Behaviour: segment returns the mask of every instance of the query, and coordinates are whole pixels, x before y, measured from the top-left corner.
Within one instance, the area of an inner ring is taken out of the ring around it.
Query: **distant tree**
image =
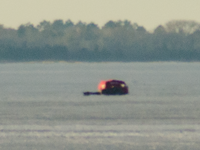
[[[125,30],[133,30],[133,26],[130,21],[126,20],[123,22],[123,27],[127,29]]]
[[[51,27],[52,25],[52,29],[55,34],[55,36],[63,36],[64,35],[64,31],[66,28],[66,27],[63,22],[63,20],[56,20],[52,23]]]
[[[100,29],[96,23],[85,23],[80,21],[75,24],[70,20],[65,21],[61,20],[56,20],[51,22],[43,20],[36,28],[33,24],[29,23],[21,25],[16,29],[5,28],[3,25],[0,25],[0,60],[19,61],[55,60],[65,60],[88,61],[164,61],[172,60],[185,61],[200,60],[200,24],[193,21],[171,21],[164,25],[156,27],[153,32],[148,32],[144,27],[126,20],[122,21],[109,21]]]
[[[55,20],[52,24],[52,26],[54,30],[61,29],[65,28],[63,21],[64,20]]]
[[[84,36],[86,40],[90,40],[94,42],[94,40],[98,38],[99,36],[99,29],[97,25],[93,23],[91,23],[86,26],[85,35]]]
[[[89,30],[94,29],[99,29],[97,24],[91,23],[90,22],[87,26],[88,31]]]
[[[200,60],[200,30],[198,30],[196,31],[188,37],[188,39],[190,42],[190,44],[188,50],[190,49],[191,50],[192,49],[194,51],[195,55],[193,56],[196,60]]]
[[[75,26],[79,28],[85,28],[87,26],[86,23],[85,23],[81,21],[79,21]]]
[[[74,25],[74,24],[71,20],[67,20],[65,23],[65,27],[68,28],[69,27],[73,27]]]
[[[166,34],[166,32],[165,28],[161,25],[160,25],[154,30],[154,34],[160,34],[158,35]]]
[[[38,29],[34,27],[35,26],[29,23],[27,23],[27,24],[19,26],[18,31],[17,32],[19,37],[29,36],[30,35],[31,37],[31,33],[33,36],[33,34],[37,34],[38,33]]]
[[[103,27],[104,28],[114,28],[118,26],[116,22],[112,21],[108,21]]]
[[[39,23],[41,24],[37,25],[37,29],[40,31],[46,30],[50,30],[51,26],[51,23],[48,21],[45,20],[41,22]]]
[[[4,26],[0,24],[0,31],[1,33],[4,29]]]
[[[142,26],[138,26],[136,30],[137,31],[141,33],[146,33],[146,29]]]
[[[190,21],[180,20],[181,21],[174,20],[176,21],[171,21],[165,24],[167,25],[165,25],[166,31],[170,32],[179,33],[187,34],[191,34],[197,30],[199,30],[200,28],[200,24],[194,21]]]
[[[24,25],[20,25],[17,31],[19,37],[24,37],[26,33],[26,27]]]

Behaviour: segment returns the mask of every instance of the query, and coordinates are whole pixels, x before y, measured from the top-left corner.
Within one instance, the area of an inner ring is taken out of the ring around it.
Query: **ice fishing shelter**
[[[101,94],[110,95],[119,95],[128,94],[128,87],[124,81],[116,80],[107,80],[105,81],[101,81],[98,86],[98,90]]]

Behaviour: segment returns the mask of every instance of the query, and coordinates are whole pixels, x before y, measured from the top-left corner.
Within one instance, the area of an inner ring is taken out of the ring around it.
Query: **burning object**
[[[128,94],[128,87],[124,81],[118,80],[104,80],[106,81],[101,81],[98,86],[98,92],[84,92],[84,95],[101,95],[99,94],[108,95],[123,95]]]

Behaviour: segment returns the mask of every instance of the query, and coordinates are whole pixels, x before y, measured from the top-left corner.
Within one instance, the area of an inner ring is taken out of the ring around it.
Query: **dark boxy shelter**
[[[119,95],[128,94],[128,87],[124,81],[116,80],[107,80],[105,81],[101,81],[98,86],[98,89],[101,94],[110,95]]]

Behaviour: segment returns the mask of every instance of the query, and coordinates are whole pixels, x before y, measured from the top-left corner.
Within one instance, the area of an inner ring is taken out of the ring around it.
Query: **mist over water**
[[[199,107],[200,101],[200,63],[163,62],[141,63],[65,63],[60,62],[58,63],[10,63],[0,64],[0,149],[47,149],[112,149],[148,149],[190,149],[195,150],[199,148],[200,129],[199,125],[200,121],[200,111]],[[129,87],[129,94],[124,96],[83,96],[83,92],[88,91],[97,91],[97,86],[100,81],[105,79],[119,79],[125,81]]]

